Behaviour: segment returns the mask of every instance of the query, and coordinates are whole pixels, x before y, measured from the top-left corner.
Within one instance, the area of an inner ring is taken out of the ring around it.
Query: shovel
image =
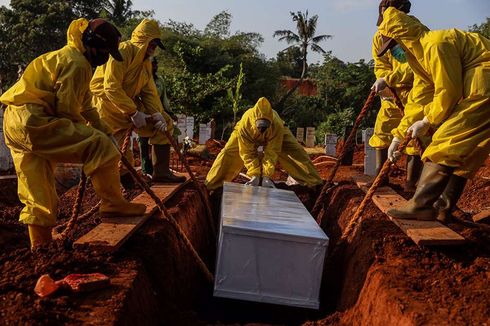
[[[110,285],[110,279],[106,275],[99,273],[93,273],[91,274],[70,274],[61,280],[55,281],[47,274],[42,275],[37,282],[34,290],[37,295],[41,297],[47,297],[55,293],[60,288],[68,289],[75,293],[92,291],[105,288]]]

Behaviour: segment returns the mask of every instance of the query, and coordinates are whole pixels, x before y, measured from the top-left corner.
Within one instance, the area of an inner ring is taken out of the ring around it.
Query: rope
[[[80,180],[77,191],[77,196],[74,204],[72,210],[71,216],[64,231],[59,234],[59,238],[63,240],[68,238],[69,235],[74,228],[76,224],[78,219],[78,215],[81,209],[83,197],[85,191],[87,178],[84,172],[82,171]]]
[[[123,154],[121,160],[121,161],[131,174],[135,180],[147,193],[154,201],[157,205],[160,210],[163,214],[163,218],[169,222],[173,226],[177,233],[178,238],[184,243],[191,253],[196,262],[201,270],[204,274],[208,281],[212,283],[214,282],[214,278],[205,264],[186,235],[177,222],[173,216],[167,209],[163,203],[160,199],[151,189],[145,181],[140,177],[127,159]]]
[[[172,136],[166,129],[165,131],[165,135],[170,142],[175,151],[178,155],[190,177],[198,190],[200,196],[205,205],[207,213],[208,219],[208,223],[209,223],[214,236],[216,236],[216,230],[213,219],[213,214],[211,209],[209,197],[207,191],[203,187],[198,181],[193,172],[188,164],[187,160],[185,159],[180,151],[180,147],[179,145]]]
[[[350,221],[342,235],[341,241],[349,238],[351,234],[354,234],[356,229],[362,220],[361,216],[365,208],[370,201],[385,177],[389,174],[391,166],[395,164],[397,161],[392,162],[388,158],[383,165],[382,169],[376,177],[373,183],[364,197]],[[408,133],[404,139],[399,145],[397,150],[401,154],[411,140],[411,133]]]
[[[375,97],[376,93],[373,89],[370,93],[363,107],[356,119],[353,127],[350,134],[345,142],[341,152],[324,185],[319,196],[316,201],[314,206],[312,210],[312,215],[317,216],[328,194],[328,190],[332,188],[332,182],[335,176],[337,171],[341,164],[345,156],[351,147],[357,133],[358,128],[374,102]],[[317,217],[317,221],[321,224],[321,218]]]

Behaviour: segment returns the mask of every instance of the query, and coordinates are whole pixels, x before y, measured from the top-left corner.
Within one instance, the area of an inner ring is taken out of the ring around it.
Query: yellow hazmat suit
[[[381,38],[381,34],[377,32],[373,39],[372,51],[375,64],[374,71],[377,78],[384,78],[387,84],[396,91],[404,106],[406,106],[409,93],[412,87],[413,79],[413,73],[407,63],[401,63],[396,60],[388,53],[381,57],[378,57],[377,54],[383,43]],[[392,130],[398,126],[402,118],[402,114],[400,111],[388,89],[386,89],[381,96],[381,107],[378,113],[374,129],[374,133],[369,142],[370,146],[376,148],[388,148],[393,138],[392,134]],[[413,155],[418,154],[414,148],[409,146],[407,149],[408,154]]]
[[[162,36],[157,21],[145,19],[132,32],[131,40],[121,43],[119,49],[123,57],[123,62],[116,61],[111,57],[106,64],[97,68],[90,84],[90,88],[93,94],[93,102],[102,118],[114,131],[114,136],[121,146],[128,129],[132,127],[131,117],[137,110],[148,114],[161,113],[167,122],[167,129],[172,135],[173,129],[172,120],[168,114],[164,112],[152,74],[152,67],[150,58],[145,57],[148,45],[153,39],[158,39]],[[169,144],[168,140],[164,135],[153,128],[154,124],[150,123],[138,130],[138,134],[143,137],[149,137],[150,144]],[[129,160],[133,161],[132,154],[129,150],[126,154]]]
[[[222,186],[224,182],[233,180],[245,165],[249,177],[260,176],[260,163],[257,151],[258,146],[264,146],[264,155],[262,162],[263,176],[271,178],[274,173],[277,162],[296,180],[300,183],[310,186],[321,184],[322,180],[310,160],[306,152],[297,141],[276,112],[272,108],[268,100],[262,96],[254,107],[246,111],[241,119],[237,124],[224,149],[220,152],[206,178],[206,185],[209,190],[213,190]],[[260,133],[256,126],[257,119],[266,119],[271,122],[271,126],[263,133]]]
[[[4,117],[4,130],[6,142],[11,151],[18,178],[18,195],[25,206],[20,215],[20,222],[47,227],[55,225],[57,212],[57,197],[53,170],[56,162],[84,163],[84,172],[89,176],[95,173],[100,167],[113,164],[115,169],[120,155],[105,133],[110,133],[110,129],[100,120],[96,111],[91,105],[91,95],[89,89],[89,83],[92,76],[92,67],[83,54],[85,50],[81,41],[82,32],[88,27],[88,20],[78,19],[71,23],[67,32],[68,44],[59,50],[47,53],[33,60],[27,67],[20,80],[0,97],[0,101],[7,106]],[[97,129],[87,126],[87,122]]]
[[[394,8],[389,8],[385,11],[383,23],[379,27],[380,33],[396,40],[406,52],[410,66],[423,72],[427,78],[431,80],[434,88],[434,97],[432,102],[425,106],[424,113],[431,125],[438,128],[424,154],[423,158],[438,164],[455,168],[454,174],[467,178],[471,178],[487,157],[490,151],[490,40],[478,34],[465,32],[456,29],[436,31],[426,31],[421,23]]]

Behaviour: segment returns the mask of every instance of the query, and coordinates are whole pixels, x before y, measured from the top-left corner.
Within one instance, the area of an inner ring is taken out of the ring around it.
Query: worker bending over
[[[166,130],[172,134],[173,125],[170,116],[164,112],[152,75],[151,57],[155,54],[156,46],[164,48],[160,38],[161,33],[157,21],[145,19],[132,32],[131,40],[121,43],[119,50],[122,55],[123,61],[111,59],[104,65],[97,68],[90,84],[93,95],[93,101],[101,117],[114,131],[114,136],[119,144],[122,145],[129,129],[135,127],[140,136],[149,138],[149,142],[152,146],[153,182],[184,182],[186,177],[174,175],[169,169],[170,157],[170,143],[164,133]],[[131,177],[126,170],[121,171],[123,185],[130,184]],[[132,152],[128,150],[125,154],[130,162],[134,163]]]
[[[372,50],[374,61],[374,71],[377,79],[372,88],[381,96],[381,106],[379,110],[374,128],[374,133],[368,144],[376,150],[376,174],[379,173],[388,156],[388,150],[394,138],[391,131],[399,126],[403,114],[395,101],[395,95],[399,97],[404,107],[406,107],[412,87],[414,76],[412,71],[406,61],[401,61],[395,56],[389,53],[383,56],[377,55],[383,44],[382,35],[377,31],[373,39]],[[407,162],[407,173],[405,187],[405,191],[414,191],[416,183],[419,177],[422,166],[419,152],[415,149],[413,145],[408,145],[405,151],[408,153]],[[383,18],[382,14],[388,7],[393,6],[407,13],[410,11],[411,5],[410,1],[406,0],[382,0],[379,6],[379,15],[377,26],[381,24]],[[388,181],[388,175],[381,183],[385,185]]]
[[[7,106],[4,117],[4,130],[6,142],[11,151],[18,179],[18,190],[19,198],[25,205],[20,215],[20,222],[27,223],[32,249],[51,240],[51,229],[56,223],[58,197],[55,189],[54,170],[56,162],[83,163],[83,172],[90,177],[96,193],[101,197],[100,216],[120,216],[143,215],[146,209],[145,205],[128,203],[121,194],[117,166],[120,156],[118,150],[109,137],[111,130],[101,121],[97,112],[91,105],[89,83],[92,76],[92,67],[103,64],[108,60],[109,54],[116,60],[122,60],[118,47],[120,35],[116,28],[102,19],[89,20],[79,19],[71,23],[67,31],[68,44],[61,49],[41,55],[30,63],[17,83],[0,97],[0,101]]]
[[[414,195],[404,207],[389,210],[388,214],[396,218],[430,220],[447,217],[456,204],[464,188],[467,179],[473,177],[490,152],[490,40],[476,33],[465,32],[455,29],[435,31],[426,31],[417,20],[394,8],[389,8],[385,11],[383,22],[379,28],[380,33],[388,38],[384,47],[388,49],[398,48],[407,59],[412,68],[422,72],[433,82],[434,94],[433,101],[424,108],[424,117],[412,125],[408,130],[413,137],[424,136],[431,128],[437,130],[432,137],[432,141],[423,154],[424,166],[420,180]]]
[[[246,111],[236,126],[224,148],[217,157],[206,178],[206,186],[210,191],[223,186],[224,181],[232,181],[239,173],[244,165],[247,170],[247,175],[252,179],[246,184],[258,186],[262,170],[263,181],[262,186],[273,187],[272,179],[277,161],[297,182],[310,186],[315,186],[323,183],[305,151],[294,137],[266,98],[262,97],[257,102],[255,106]],[[261,159],[257,150],[263,145],[263,156]]]

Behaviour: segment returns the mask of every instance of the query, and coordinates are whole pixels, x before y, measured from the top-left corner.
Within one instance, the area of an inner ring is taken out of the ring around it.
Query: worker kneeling
[[[222,186],[224,182],[233,180],[240,172],[244,165],[247,170],[247,175],[252,179],[246,184],[253,185],[259,185],[261,176],[263,177],[261,186],[270,187],[274,186],[271,178],[275,170],[275,165],[278,161],[284,169],[299,183],[311,186],[322,184],[323,182],[310,160],[306,152],[294,137],[266,98],[261,97],[254,107],[246,111],[241,119],[237,124],[224,149],[220,152],[206,178],[206,185],[209,190],[213,190]],[[257,151],[262,146],[263,156]]]
[[[92,67],[103,64],[108,60],[109,54],[117,60],[122,59],[118,49],[120,34],[114,26],[101,19],[92,20],[78,19],[71,23],[67,32],[68,44],[61,49],[42,55],[31,62],[18,82],[0,97],[0,101],[7,106],[4,116],[4,130],[6,142],[11,151],[18,179],[18,195],[25,206],[20,215],[20,221],[28,225],[32,249],[51,240],[51,229],[56,223],[57,205],[58,199],[55,187],[54,170],[56,162],[83,163],[83,171],[91,178],[95,191],[101,197],[100,216],[120,216],[143,215],[146,209],[145,205],[128,203],[121,194],[117,164],[120,158],[120,154],[110,138],[111,130],[101,121],[97,112],[91,105],[91,95],[89,89],[89,84],[92,74]]]

